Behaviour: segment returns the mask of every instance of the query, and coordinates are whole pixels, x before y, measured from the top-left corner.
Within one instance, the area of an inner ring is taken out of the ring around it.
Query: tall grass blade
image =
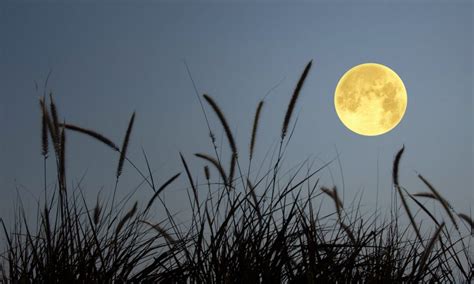
[[[282,140],[286,136],[289,124],[297,101],[305,80],[311,68],[312,64],[312,59],[306,66],[297,84],[289,103],[287,109],[283,123],[281,133],[281,138]]]
[[[182,154],[180,153],[179,152],[181,160],[184,167],[190,184],[193,191],[194,197],[197,204],[199,204],[199,202],[197,190],[192,177],[188,166]]]
[[[42,139],[41,138],[42,144],[42,155],[46,158],[47,158],[49,150],[48,135],[48,123],[49,117],[46,109],[44,105],[44,97],[40,99],[40,103],[42,119],[41,129]]]
[[[474,231],[474,223],[473,219],[472,219],[468,216],[466,214],[460,213],[459,212],[458,216],[470,225],[472,231],[473,229]]]
[[[212,157],[211,157],[208,155],[200,153],[195,153],[195,156],[205,160],[211,163],[218,171],[220,175],[223,180],[224,185],[229,186],[229,185],[226,173],[225,172],[221,165],[217,160]]]
[[[430,254],[433,249],[435,244],[438,239],[443,228],[445,224],[441,222],[441,224],[437,229],[433,235],[430,241],[427,245],[423,253],[420,258],[419,271],[420,274],[426,271],[426,266],[428,258]]]
[[[148,203],[147,208],[146,206],[145,212],[148,211],[154,202],[154,201],[164,189],[168,186],[175,180],[179,177],[181,173],[178,173],[172,177],[161,186],[160,187],[154,194]]]
[[[209,168],[206,164],[206,166],[204,166],[204,174],[207,181],[211,180],[210,179],[210,173]]]
[[[249,152],[250,154],[250,160],[252,160],[254,152],[256,140],[257,133],[260,116],[264,102],[263,100],[259,102],[259,103],[256,110],[253,122],[252,132],[250,146]]]
[[[399,164],[405,148],[404,145],[402,147],[397,153],[394,160],[392,170],[392,176],[394,185],[398,187],[399,185]]]
[[[433,199],[437,199],[435,195],[433,193],[425,192],[418,192],[420,193],[416,193],[412,194],[413,196],[420,197],[428,198]]]
[[[99,133],[93,130],[88,129],[77,126],[78,125],[69,124],[63,123],[65,124],[61,124],[61,126],[69,130],[81,133],[89,136],[101,142],[116,151],[120,151],[120,150],[116,144],[110,140],[110,139]]]
[[[118,179],[122,172],[123,167],[126,156],[127,148],[129,144],[130,136],[132,129],[135,117],[135,112],[134,112],[131,117],[128,126],[123,142],[121,150],[117,169],[116,174],[117,179]]]
[[[405,148],[403,145],[402,147],[398,152],[394,160],[393,165],[392,176],[395,189],[398,193],[402,202],[402,206],[403,206],[409,218],[411,224],[414,229],[417,236],[420,242],[423,243],[423,241],[422,237],[413,215],[410,209],[403,193],[399,184],[399,164]]]
[[[455,227],[459,230],[458,224],[457,223],[452,212],[451,211],[452,207],[451,206],[446,199],[443,198],[436,189],[432,186],[430,182],[425,179],[421,174],[418,174],[418,176],[422,181],[432,192],[436,198],[441,204],[445,210]]]
[[[116,232],[115,230],[116,235],[118,235],[127,221],[128,221],[134,216],[137,211],[137,208],[138,202],[135,202],[133,206],[125,215],[119,222],[116,228]]]
[[[50,93],[50,109],[52,120],[52,129],[49,130],[52,132],[53,141],[56,153],[59,157],[60,149],[60,138],[59,121],[57,109],[53,99],[52,93]]]
[[[62,128],[61,133],[60,152],[59,158],[60,160],[59,166],[60,172],[59,172],[61,183],[62,181],[62,189],[65,190],[66,188],[66,141],[66,137],[64,128]]]
[[[158,224],[153,224],[145,220],[144,220],[140,222],[142,222],[148,225],[158,232],[161,235],[171,244],[176,243],[176,240],[164,229]]]
[[[224,115],[224,114],[213,98],[206,94],[202,95],[206,101],[211,107],[217,116],[223,127],[226,135],[227,137],[228,142],[233,153],[237,153],[237,147],[231,130]]]
[[[237,147],[232,132],[222,111],[215,101],[209,95],[205,94],[203,96],[206,101],[212,108],[218,117],[223,127],[230,147],[232,152],[231,157],[229,175],[227,178],[228,183],[231,187],[235,171],[235,168],[237,160]]]
[[[44,98],[40,99],[40,105],[43,119],[45,120],[46,126],[47,131],[49,131],[54,148],[57,145],[55,144],[58,139],[57,134],[55,131],[54,126],[47,108],[46,105]],[[45,140],[44,138],[44,134],[42,132],[42,136],[43,152],[45,151],[43,150],[47,150],[45,146],[47,146],[47,136]]]

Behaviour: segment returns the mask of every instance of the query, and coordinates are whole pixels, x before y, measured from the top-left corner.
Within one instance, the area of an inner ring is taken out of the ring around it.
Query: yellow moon
[[[352,131],[361,135],[370,136],[380,135],[388,132],[398,125],[404,115],[407,105],[407,93],[403,82],[397,74],[391,69],[384,65],[373,63],[364,63],[356,66],[347,71],[341,78],[336,86],[334,101],[337,114],[344,125]]]

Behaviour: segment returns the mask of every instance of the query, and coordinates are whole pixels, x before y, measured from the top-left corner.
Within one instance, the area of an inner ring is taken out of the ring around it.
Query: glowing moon
[[[398,75],[392,70],[384,65],[373,63],[365,63],[354,67],[349,70],[342,76],[337,85],[334,98],[335,108],[338,115],[343,124],[352,131],[361,135],[372,136],[380,135],[386,133],[394,128],[402,119],[407,106],[407,93],[404,84]]]

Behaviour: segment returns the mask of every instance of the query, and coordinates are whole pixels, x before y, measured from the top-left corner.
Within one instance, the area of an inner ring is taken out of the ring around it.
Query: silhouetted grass
[[[42,154],[46,159],[48,151],[48,132],[56,148],[57,189],[44,204],[38,205],[37,226],[31,226],[22,207],[17,212],[12,228],[8,228],[2,220],[6,249],[1,257],[0,275],[5,282],[40,283],[74,282],[89,283],[134,282],[189,283],[361,283],[468,282],[472,277],[471,241],[472,217],[456,211],[424,177],[418,176],[430,191],[412,194],[402,186],[398,174],[404,147],[396,155],[393,165],[393,184],[402,202],[402,214],[391,214],[380,222],[380,216],[360,214],[360,203],[343,204],[335,186],[320,186],[318,174],[327,164],[317,169],[306,160],[296,169],[284,174],[278,169],[285,149],[280,149],[264,174],[255,173],[250,170],[250,163],[254,154],[258,122],[262,106],[260,101],[255,115],[250,140],[249,170],[246,176],[239,175],[234,181],[232,174],[227,175],[218,159],[205,154],[195,154],[199,159],[193,161],[213,164],[213,169],[204,164],[205,184],[195,183],[191,169],[183,155],[179,153],[189,186],[188,191],[190,214],[186,224],[179,222],[169,205],[159,197],[164,190],[170,188],[180,176],[179,172],[157,188],[145,153],[147,176],[126,157],[135,116],[131,117],[121,150],[111,140],[98,132],[72,124],[59,123],[57,108],[51,100],[49,111],[41,98],[42,126]],[[131,202],[129,194],[117,202],[108,202],[98,197],[93,208],[89,208],[81,189],[68,187],[66,181],[66,129],[90,136],[118,152],[119,160],[116,175],[118,185],[124,164],[127,160],[140,174],[153,193],[149,200]],[[234,171],[240,162],[235,141],[223,112],[211,97],[204,96],[218,117],[227,135]],[[311,66],[310,62],[300,78],[284,118],[281,139],[285,138],[291,116],[298,96]],[[439,220],[420,202],[424,198],[436,199],[444,210],[447,220]],[[328,196],[334,203],[335,213],[323,214],[320,206]],[[149,212],[159,206],[166,214],[160,222],[151,219]],[[409,201],[413,201],[419,210],[430,216],[426,221],[411,212]],[[420,231],[422,220],[425,228],[431,221],[431,230]],[[406,216],[410,222],[402,227]],[[210,170],[216,170],[219,174],[213,175]]]

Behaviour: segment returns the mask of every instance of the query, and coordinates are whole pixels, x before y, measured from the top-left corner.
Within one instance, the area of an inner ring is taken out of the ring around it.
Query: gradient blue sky
[[[43,162],[40,152],[40,115],[34,81],[38,81],[41,87],[48,72],[52,70],[49,86],[53,90],[62,118],[69,122],[100,131],[120,144],[131,113],[136,110],[137,116],[129,154],[143,168],[142,147],[146,150],[159,183],[182,169],[177,153],[182,150],[195,173],[202,179],[202,162],[191,155],[196,152],[211,152],[206,125],[183,62],[187,61],[200,92],[212,95],[224,111],[237,137],[241,157],[246,157],[253,114],[257,103],[272,86],[283,80],[266,100],[257,145],[257,162],[278,137],[286,106],[301,71],[311,58],[314,64],[296,108],[299,120],[285,165],[289,167],[311,155],[321,163],[335,157],[335,147],[339,150],[346,187],[346,201],[363,189],[363,204],[374,205],[377,186],[377,158],[379,166],[379,196],[387,202],[392,191],[390,173],[394,154],[405,143],[406,149],[401,165],[400,181],[412,192],[425,190],[414,171],[422,172],[460,211],[468,211],[473,204],[473,19],[472,1],[420,2],[412,1],[399,4],[351,3],[324,4],[172,4],[149,3],[113,5],[101,4],[16,3],[1,1],[0,6],[0,126],[2,130],[0,141],[0,215],[9,218],[17,189],[25,199],[42,196]],[[340,123],[333,106],[334,90],[339,79],[348,68],[364,62],[377,62],[391,67],[403,80],[408,92],[407,112],[401,123],[390,133],[376,137],[365,137],[352,133]],[[107,195],[114,184],[117,155],[107,148],[87,138],[70,133],[68,153],[69,182],[77,181],[85,173],[83,187],[93,200],[101,187]],[[141,181],[133,169],[126,167],[120,190],[122,195]],[[177,187],[166,195],[167,202],[180,205],[186,197],[184,189]],[[342,184],[338,166],[334,163],[331,167],[336,184]],[[212,123],[219,140],[222,130],[212,114]],[[331,184],[329,171],[321,173],[322,183]],[[149,198],[150,190],[144,187],[137,197]]]

